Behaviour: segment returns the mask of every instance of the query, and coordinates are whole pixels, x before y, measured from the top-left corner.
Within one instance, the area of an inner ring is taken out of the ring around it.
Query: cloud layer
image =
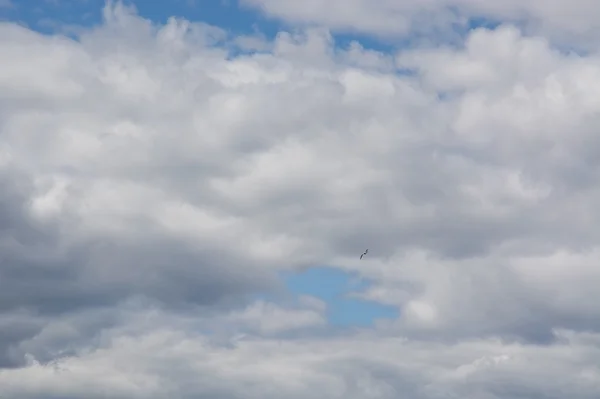
[[[541,34],[567,47],[588,48],[598,49],[598,34],[600,30],[600,18],[597,12],[597,3],[593,0],[575,0],[568,2],[557,0],[511,0],[503,1],[469,0],[337,0],[330,1],[314,0],[298,2],[291,0],[240,0],[240,4],[248,8],[260,10],[270,17],[292,23],[298,23],[306,25],[324,25],[338,31],[372,34],[382,37],[391,38],[406,37],[416,34],[429,41],[433,32],[436,40],[456,39],[456,30],[463,30],[473,23],[483,20],[492,23],[508,22],[517,24],[530,33]]]
[[[325,27],[280,33],[273,41],[258,37],[233,37],[219,28],[171,18],[165,26],[154,25],[119,3],[105,7],[103,24],[83,31],[77,41],[58,35],[42,35],[7,21],[0,24],[0,77],[0,393],[13,398],[166,398],[321,398],[474,398],[479,399],[597,397],[600,393],[600,270],[598,266],[599,151],[600,61],[597,54],[575,55],[558,51],[551,36],[530,36],[511,24],[471,31],[461,47],[432,46],[408,48],[392,55],[364,49],[357,42],[342,50]],[[356,295],[400,308],[400,318],[365,329],[337,331],[326,324],[326,305],[315,298],[265,300],[259,295],[280,292],[278,272],[323,264],[357,273],[374,284]],[[358,4],[331,24],[353,23]],[[574,30],[567,20],[546,17],[546,24]],[[262,3],[268,12],[277,13],[291,2]],[[517,10],[507,5],[497,17],[513,17]],[[522,6],[534,15],[539,6],[531,1]],[[366,245],[370,256],[359,263],[357,257]],[[596,25],[590,11],[586,33]],[[573,13],[587,4],[573,2]]]

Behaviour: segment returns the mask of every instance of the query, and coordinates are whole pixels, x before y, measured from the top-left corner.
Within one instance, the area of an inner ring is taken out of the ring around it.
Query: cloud
[[[201,335],[187,333],[165,326],[149,333],[129,337],[107,334],[101,348],[62,359],[45,366],[31,359],[28,368],[0,371],[0,382],[5,393],[15,397],[35,398],[60,396],[65,398],[90,397],[156,398],[166,396],[208,398],[212,397],[277,398],[285,395],[294,398],[313,398],[316,392],[334,398],[393,398],[401,394],[414,398],[470,397],[511,398],[516,396],[554,398],[569,392],[579,398],[596,398],[600,374],[597,367],[600,356],[597,335],[560,333],[561,342],[551,347],[517,344],[507,344],[497,340],[476,340],[449,345],[366,334],[360,337],[317,338],[309,340],[271,340],[260,338],[237,339],[232,346],[222,346]]]
[[[302,2],[296,2],[292,0],[241,0],[241,5],[258,10],[271,17],[294,23],[326,26],[338,31],[360,33],[390,38],[419,34],[425,40],[429,40],[432,33],[436,35],[436,40],[454,41],[458,39],[456,28],[466,29],[471,22],[484,19],[494,23],[507,22],[519,24],[529,32],[548,36],[555,42],[566,47],[589,48],[598,48],[597,36],[600,29],[600,20],[596,11],[596,3],[591,0],[578,0],[567,3],[559,0],[496,1],[470,0],[393,1],[387,0],[373,0],[329,1],[313,0]]]
[[[232,37],[222,29],[174,18],[159,27],[118,3],[106,6],[102,25],[82,30],[78,40],[39,34],[7,21],[0,24],[0,80],[0,385],[13,398],[94,397],[290,397],[396,398],[400,392],[412,398],[470,397],[485,398],[598,396],[599,275],[595,266],[598,250],[598,84],[598,54],[571,56],[557,51],[548,37],[528,36],[511,24],[471,31],[462,47],[426,46],[405,49],[394,55],[367,50],[355,43],[346,49],[335,47],[335,36],[321,27],[279,34],[275,39]],[[368,329],[337,330],[326,324],[326,305],[314,298],[282,299],[278,272],[323,264],[357,273],[374,284],[357,295],[399,307],[400,317]],[[370,257],[357,260],[366,246]],[[256,299],[267,293],[276,299]]]

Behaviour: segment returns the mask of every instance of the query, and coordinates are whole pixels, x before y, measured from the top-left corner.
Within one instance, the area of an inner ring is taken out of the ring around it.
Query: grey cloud
[[[396,397],[403,392],[415,399],[473,396],[500,399],[526,395],[550,398],[568,390],[583,398],[597,396],[597,341],[581,341],[581,330],[599,331],[595,251],[597,239],[595,149],[597,90],[590,78],[599,73],[595,56],[575,58],[557,53],[543,40],[523,38],[515,28],[473,32],[465,49],[406,49],[395,61],[417,73],[401,76],[390,71],[391,56],[334,50],[331,35],[319,29],[275,38],[269,52],[227,58],[228,37],[209,27],[174,20],[157,27],[117,6],[107,7],[105,24],[82,34],[80,41],[54,40],[5,23],[0,50],[15,65],[1,64],[0,94],[8,106],[0,111],[0,278],[0,365],[0,385],[15,397],[92,397],[106,386],[112,397],[315,397]],[[277,288],[276,272],[314,265],[332,265],[373,280],[371,298],[399,306],[400,318],[369,331],[338,332],[324,326],[323,308],[250,302],[250,296]],[[41,68],[35,79],[25,77],[22,67]],[[355,256],[367,245],[372,255],[360,263]],[[32,389],[22,385],[33,378],[40,383]],[[574,330],[566,339],[556,328]],[[439,98],[447,90],[457,91],[454,96]],[[62,375],[52,367],[68,368]]]
[[[271,274],[261,271],[226,248],[221,250],[208,246],[193,249],[181,242],[150,231],[140,232],[136,240],[127,240],[120,237],[99,235],[85,239],[78,237],[71,219],[46,222],[34,219],[29,211],[33,189],[30,175],[6,167],[0,177],[0,241],[1,245],[0,292],[0,309],[4,326],[0,335],[0,362],[3,367],[23,365],[23,354],[18,348],[24,341],[38,335],[56,317],[85,311],[96,317],[94,310],[118,306],[129,298],[145,297],[158,302],[176,311],[195,305],[225,309],[243,302],[248,295],[273,288],[275,282]],[[117,322],[103,317],[102,321],[87,330],[86,337],[102,326]],[[38,353],[40,359],[53,360],[51,351],[45,357]],[[236,268],[241,263],[246,263],[246,268]],[[75,327],[82,328],[80,318]]]
[[[551,347],[506,343],[490,340],[474,340],[452,345],[369,335],[292,341],[256,339],[239,340],[232,349],[212,344],[194,334],[185,334],[173,327],[156,333],[127,338],[122,335],[109,333],[102,349],[67,357],[52,365],[44,366],[32,364],[27,368],[4,371],[0,376],[0,381],[11,394],[34,398],[51,396],[76,397],[89,388],[104,385],[104,392],[119,397],[157,397],[168,394],[184,397],[209,397],[218,393],[221,397],[276,398],[284,394],[294,398],[311,398],[324,394],[334,398],[342,397],[393,398],[403,394],[415,399],[457,398],[467,396],[498,399],[517,397],[559,398],[568,392],[583,398],[592,398],[597,392],[597,372],[598,350],[588,346],[596,337],[570,333],[562,334],[562,342]],[[25,385],[34,375],[39,380],[52,381],[41,390]],[[87,391],[94,398],[96,390]],[[82,379],[82,370],[89,373]]]
[[[59,312],[95,304],[104,305],[124,299],[131,295],[144,295],[162,300],[167,303],[187,302],[200,303],[212,303],[230,294],[239,295],[272,284],[269,274],[259,272],[249,264],[247,269],[232,269],[227,264],[239,264],[240,260],[230,251],[208,247],[191,249],[188,245],[163,235],[156,235],[149,230],[132,240],[100,235],[84,239],[69,234],[69,219],[65,220],[64,225],[56,224],[45,225],[33,219],[27,212],[30,193],[18,186],[26,186],[27,176],[5,177],[1,180],[2,191],[2,284],[0,294],[2,309],[31,307],[42,312]]]

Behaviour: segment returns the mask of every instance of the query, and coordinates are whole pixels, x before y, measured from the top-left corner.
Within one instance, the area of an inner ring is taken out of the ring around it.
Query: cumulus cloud
[[[413,47],[392,55],[364,49],[357,42],[341,50],[328,30],[317,28],[281,33],[275,38],[233,37],[219,27],[172,18],[164,25],[153,24],[118,2],[105,7],[102,25],[81,30],[78,39],[40,34],[6,21],[0,28],[0,101],[0,393],[15,398],[84,397],[306,398],[318,397],[395,398],[402,394],[417,399],[473,397],[482,399],[596,397],[600,394],[598,238],[598,126],[600,62],[597,53],[576,56],[556,51],[550,36],[531,36],[512,24],[471,31],[461,47]],[[400,318],[370,328],[339,332],[326,324],[326,304],[308,296],[297,301],[257,299],[259,294],[279,292],[278,272],[324,264],[360,274],[374,284],[356,295],[399,307]],[[370,257],[357,260],[366,243]]]

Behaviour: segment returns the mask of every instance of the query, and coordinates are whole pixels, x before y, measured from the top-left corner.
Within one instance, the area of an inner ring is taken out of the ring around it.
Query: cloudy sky
[[[123,3],[94,0],[0,0],[0,397],[15,399],[164,399],[343,399],[597,399],[600,395],[600,8],[597,0],[222,0]]]

